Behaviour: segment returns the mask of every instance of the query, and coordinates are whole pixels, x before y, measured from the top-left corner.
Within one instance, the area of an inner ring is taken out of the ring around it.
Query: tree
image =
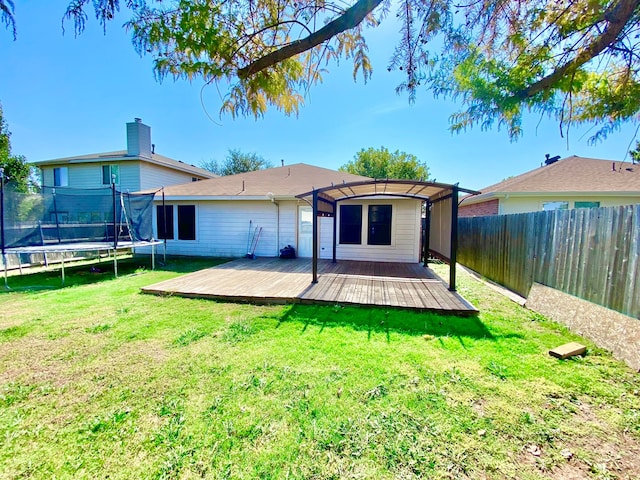
[[[243,153],[238,150],[230,149],[224,162],[220,164],[216,161],[205,162],[202,167],[218,175],[226,176],[258,170],[272,167],[271,163],[255,153]]]
[[[340,167],[339,170],[354,174],[366,176],[378,179],[399,179],[426,180],[429,175],[427,164],[420,161],[415,155],[397,151],[391,153],[385,146],[378,149],[370,148],[361,150],[354,156],[354,160]]]
[[[9,132],[7,124],[4,118],[1,103],[0,105],[0,167],[4,169],[5,185],[11,187],[17,191],[26,193],[34,186],[30,179],[31,175],[31,168],[27,163],[25,157],[21,155],[12,155],[11,151],[10,138],[11,133]]]
[[[399,0],[395,16],[401,24],[397,46],[388,68],[402,70],[405,79],[396,89],[413,100],[421,87],[436,95],[456,99],[463,108],[451,116],[451,129],[456,132],[475,126],[487,129],[495,125],[506,128],[511,140],[522,134],[522,113],[535,112],[555,118],[564,132],[573,124],[592,123],[598,127],[593,139],[601,139],[624,122],[640,120],[640,0],[476,0],[462,3],[454,0]],[[364,32],[365,27],[375,27],[388,17],[392,0],[354,0],[350,2],[298,0],[177,0],[173,3],[159,0],[93,0],[94,11],[104,29],[123,3],[133,14],[125,26],[132,32],[134,46],[140,53],[153,55],[157,77],[201,78],[206,82],[221,82],[227,91],[222,110],[234,115],[262,115],[270,105],[289,114],[297,113],[310,86],[322,80],[328,62],[340,59],[352,60],[354,79],[359,73],[366,81],[372,73]],[[73,22],[77,34],[85,29],[89,0],[71,0],[63,18]],[[0,0],[0,12],[8,28],[15,27],[12,0]]]

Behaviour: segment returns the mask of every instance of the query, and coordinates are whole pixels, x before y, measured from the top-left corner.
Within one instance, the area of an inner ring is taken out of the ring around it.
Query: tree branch
[[[604,14],[604,18],[607,24],[601,35],[579,52],[574,59],[568,62],[556,69],[549,75],[532,84],[527,88],[515,93],[513,97],[517,99],[522,100],[532,97],[538,93],[552,86],[568,73],[574,72],[581,66],[597,56],[608,47],[613,44],[629,21],[640,4],[640,0],[619,0]]]
[[[340,33],[344,31],[355,27],[360,24],[365,17],[378,6],[384,0],[358,0],[355,4],[338,17],[319,30],[304,38],[293,42],[258,59],[247,66],[239,69],[237,73],[239,78],[245,79],[263,70],[284,60],[311,49]]]

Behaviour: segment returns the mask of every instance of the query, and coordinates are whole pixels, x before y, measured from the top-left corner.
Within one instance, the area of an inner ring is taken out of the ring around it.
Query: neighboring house
[[[318,188],[354,182],[373,181],[369,178],[300,163],[291,165],[212,179],[199,182],[167,187],[156,195],[154,218],[157,239],[167,238],[167,254],[236,257],[246,256],[257,227],[262,229],[255,250],[257,256],[275,257],[286,244],[294,246],[299,257],[313,257],[313,212],[310,204],[296,196]],[[421,199],[386,196],[368,196],[341,201],[337,210],[336,257],[340,259],[418,263],[421,257],[420,252]],[[319,217],[319,258],[331,259],[333,252],[333,216]]]
[[[154,153],[155,148],[151,141],[151,129],[136,117],[135,121],[126,124],[127,136],[127,150],[92,154],[33,162],[41,169],[43,185],[49,187],[96,188],[110,185],[114,179],[117,189],[126,192],[155,189],[165,186],[174,185],[216,177],[216,175],[204,169]]]
[[[560,160],[549,158],[544,166],[482,189],[480,195],[465,197],[461,202],[459,209],[459,216],[476,216],[519,213],[558,209],[593,208],[640,203],[640,165],[634,165],[630,162],[612,161],[571,156]]]

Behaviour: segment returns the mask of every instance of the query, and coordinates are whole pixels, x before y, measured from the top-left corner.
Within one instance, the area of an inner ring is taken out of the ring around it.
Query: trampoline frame
[[[0,166],[0,237],[2,261],[4,269],[4,277],[5,289],[9,289],[8,284],[8,265],[7,256],[13,254],[17,255],[24,254],[33,254],[40,253],[44,255],[45,261],[45,266],[48,266],[46,259],[46,253],[62,253],[61,260],[62,285],[65,283],[65,265],[64,252],[99,252],[106,251],[109,256],[113,255],[114,269],[114,276],[118,278],[117,261],[117,250],[134,250],[141,247],[151,247],[151,268],[155,270],[156,245],[164,244],[166,257],[166,238],[164,241],[154,239],[142,241],[130,240],[119,240],[117,231],[120,223],[116,217],[117,207],[117,201],[115,175],[112,175],[112,182],[111,186],[113,207],[113,241],[93,242],[74,242],[18,247],[5,247],[5,220],[4,203],[5,175],[4,168]],[[162,203],[164,207],[164,188],[161,188],[162,192]],[[22,272],[21,262],[19,261],[20,272]],[[166,218],[164,228],[166,232]],[[55,187],[54,189],[54,202],[55,200]],[[56,225],[58,220],[56,212]]]
[[[2,255],[2,259],[4,270],[5,289],[8,289],[8,255],[33,254],[42,253],[46,257],[46,253],[88,252],[107,252],[109,257],[113,256],[114,270],[114,276],[118,278],[117,259],[117,250],[127,250],[144,247],[151,247],[151,268],[155,271],[155,264],[156,246],[162,244],[163,241],[153,240],[151,241],[119,241],[116,246],[111,242],[82,242],[63,244],[55,244],[40,246],[36,246],[7,248]],[[62,283],[64,286],[65,280],[65,259],[63,254],[61,260],[61,273]]]

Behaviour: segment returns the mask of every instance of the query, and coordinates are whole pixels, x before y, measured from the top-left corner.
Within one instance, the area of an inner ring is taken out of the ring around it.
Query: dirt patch
[[[534,468],[545,478],[556,480],[579,480],[597,478],[628,480],[640,478],[640,439],[631,435],[612,432],[605,422],[598,418],[590,404],[583,402],[576,406],[573,422],[582,433],[578,431],[565,435],[563,441],[540,446],[533,444],[524,446],[517,458],[518,464]]]

